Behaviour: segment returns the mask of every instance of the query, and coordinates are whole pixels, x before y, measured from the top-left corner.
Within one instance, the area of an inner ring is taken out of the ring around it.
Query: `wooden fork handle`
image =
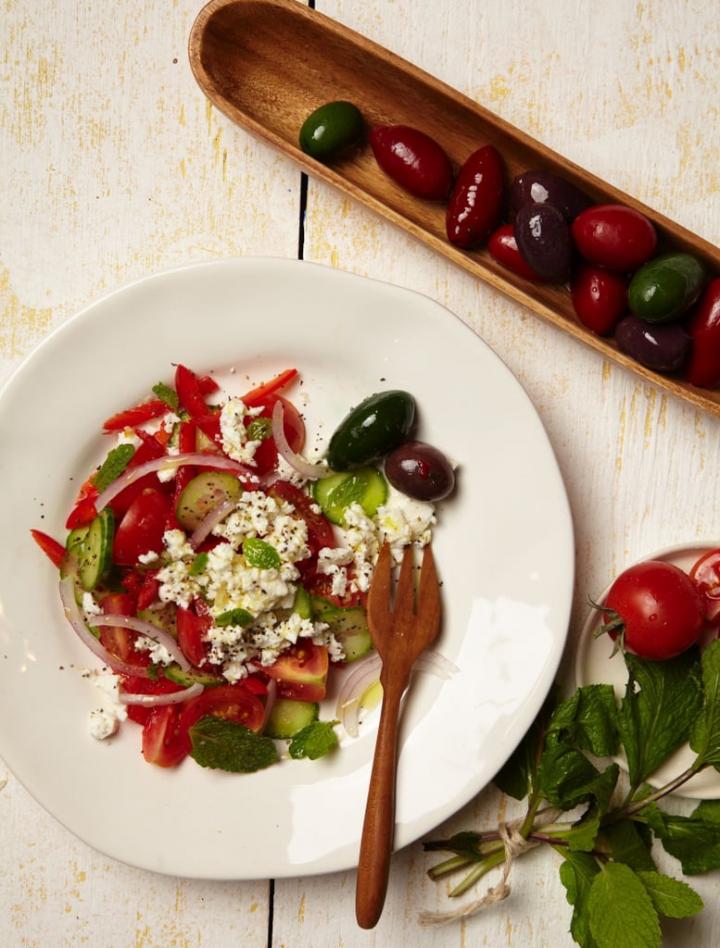
[[[404,687],[402,682],[396,684],[391,680],[384,688],[383,702],[374,756],[361,842],[356,891],[356,917],[359,925],[365,929],[373,928],[377,924],[383,908],[387,889],[395,823],[395,794],[398,746],[398,729],[400,702]]]

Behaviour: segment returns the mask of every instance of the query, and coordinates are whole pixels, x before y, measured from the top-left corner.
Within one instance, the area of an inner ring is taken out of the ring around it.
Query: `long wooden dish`
[[[213,0],[199,12],[189,39],[190,63],[198,83],[214,105],[234,121],[278,148],[311,174],[339,188],[479,278],[487,282],[610,359],[701,408],[720,415],[720,390],[708,391],[650,371],[619,351],[612,340],[599,338],[577,322],[566,287],[531,283],[501,268],[484,249],[466,253],[446,241],[444,207],[416,199],[394,184],[378,167],[369,147],[328,167],[304,154],[298,147],[298,132],[308,113],[327,101],[346,99],[356,103],[369,123],[416,125],[440,142],[457,165],[482,144],[493,143],[503,155],[510,177],[529,169],[548,168],[575,183],[599,203],[623,203],[639,210],[654,222],[660,237],[660,248],[692,252],[706,263],[711,273],[720,273],[720,249],[571,162],[435,78],[359,34],[294,0]]]

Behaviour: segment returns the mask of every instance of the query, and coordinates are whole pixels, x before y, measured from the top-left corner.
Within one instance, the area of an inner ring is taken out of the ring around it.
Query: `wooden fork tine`
[[[392,582],[392,558],[389,545],[385,543],[381,550],[375,567],[367,601],[367,615],[370,632],[376,647],[382,648],[385,635],[389,630],[392,621],[391,608]]]
[[[440,590],[433,553],[429,544],[424,551],[417,596],[417,615],[415,631],[418,640],[422,639],[424,643],[423,647],[427,647],[436,637],[439,629],[441,604]]]
[[[415,609],[414,553],[413,547],[409,544],[404,550],[400,573],[396,587],[393,608],[393,626],[395,635],[403,635],[409,630],[413,621]]]

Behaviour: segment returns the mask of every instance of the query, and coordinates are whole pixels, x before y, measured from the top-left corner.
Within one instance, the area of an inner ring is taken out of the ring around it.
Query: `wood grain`
[[[527,169],[544,168],[564,176],[599,203],[622,203],[650,217],[659,234],[659,252],[680,251],[697,255],[713,274],[720,272],[720,249],[567,159],[446,84],[356,32],[292,0],[211,0],[197,17],[189,41],[190,62],[198,83],[214,104],[229,117],[280,150],[314,176],[332,184],[460,266],[602,354],[670,392],[710,412],[720,415],[720,391],[701,390],[682,380],[655,373],[618,350],[614,340],[598,337],[577,321],[566,287],[531,283],[499,266],[485,249],[469,252],[454,247],[446,240],[444,206],[414,199],[382,173],[368,147],[329,167],[302,153],[297,142],[299,129],[308,114],[323,103],[341,97],[358,105],[369,124],[418,124],[442,145],[457,166],[482,143],[494,143],[503,157],[510,178]]]

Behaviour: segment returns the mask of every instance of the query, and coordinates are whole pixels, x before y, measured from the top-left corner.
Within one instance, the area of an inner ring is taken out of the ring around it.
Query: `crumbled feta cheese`
[[[255,465],[254,455],[262,440],[247,440],[247,429],[244,422],[246,416],[252,416],[253,410],[248,410],[242,400],[238,398],[232,398],[224,405],[220,414],[220,426],[222,438],[223,449],[228,456],[240,463]]]
[[[332,548],[325,547],[320,550],[318,556],[318,574],[331,576],[331,594],[342,598],[347,591],[348,579],[346,566],[354,562],[354,555],[352,550],[346,547]]]
[[[246,537],[265,537],[273,531],[275,520],[280,516],[286,516],[294,512],[294,508],[286,502],[259,491],[245,491],[239,498],[235,509],[225,520],[213,529],[213,534],[227,540],[238,549]]]
[[[358,590],[364,592],[369,589],[374,565],[379,554],[380,545],[376,530],[376,525],[365,513],[359,503],[354,503],[345,510],[344,517],[344,533],[345,545],[353,551],[354,576],[350,586],[352,591]]]
[[[127,709],[119,700],[119,689],[120,677],[109,672],[94,672],[91,676],[95,685],[101,693],[101,706],[89,713],[89,728],[91,736],[98,740],[106,739],[116,733],[120,722],[127,718]]]
[[[201,592],[200,582],[201,576],[194,577],[189,574],[190,564],[182,560],[176,560],[163,567],[157,574],[157,579],[160,584],[158,591],[158,596],[161,602],[168,603],[173,603],[185,609],[189,608],[190,604]]]
[[[138,556],[138,562],[143,565],[147,565],[151,564],[155,562],[160,558],[157,552],[151,550]]]
[[[307,479],[305,478],[288,463],[282,455],[278,455],[276,470],[278,477],[282,480],[290,483],[298,487],[302,487],[307,483]]]
[[[142,442],[140,438],[135,433],[132,428],[126,428],[117,434],[116,446],[127,444],[129,444],[136,448],[139,447]]]
[[[172,434],[174,430],[175,425],[180,423],[181,421],[180,417],[172,411],[169,411],[164,417],[161,424],[161,428],[168,434]]]
[[[321,630],[311,637],[315,645],[322,645],[328,648],[329,658],[331,662],[336,662],[343,661],[345,657],[345,653],[342,645],[336,638],[332,632],[325,630]]]
[[[307,545],[308,533],[306,523],[302,520],[286,514],[281,514],[275,518],[271,532],[264,538],[277,552],[283,561],[292,563],[306,558],[311,554]]]
[[[391,487],[386,503],[379,508],[376,515],[381,542],[387,542],[391,545],[394,558],[399,562],[402,547],[409,544],[426,545],[431,541],[431,528],[436,523],[435,510],[432,504],[414,500]]]
[[[171,561],[175,561],[194,556],[194,550],[188,541],[184,532],[179,529],[167,530],[163,535],[163,542]]]
[[[135,646],[139,650],[148,651],[152,664],[161,664],[166,666],[172,664],[175,660],[168,650],[166,646],[148,636],[140,636],[136,639]]]
[[[230,543],[222,543],[209,551],[205,572],[199,577],[206,586],[206,595],[211,602],[210,611],[215,616],[232,609],[242,608],[254,615],[258,615],[277,606],[288,607],[292,605],[295,590],[293,584],[299,574],[292,564],[285,563],[278,569],[263,569],[248,566],[242,556],[237,554]]]
[[[86,618],[89,620],[98,615],[102,614],[102,610],[90,592],[84,592],[82,596],[82,608]]]

